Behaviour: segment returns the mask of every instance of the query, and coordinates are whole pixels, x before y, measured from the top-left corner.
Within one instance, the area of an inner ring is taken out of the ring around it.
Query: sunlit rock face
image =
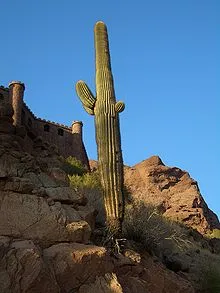
[[[143,201],[148,204],[156,205],[166,217],[179,221],[197,230],[203,234],[210,230],[217,228],[220,229],[220,224],[217,217],[208,207],[199,190],[197,182],[191,178],[187,172],[175,167],[169,167],[164,165],[161,159],[156,155],[132,167],[125,167],[125,184],[134,199]]]

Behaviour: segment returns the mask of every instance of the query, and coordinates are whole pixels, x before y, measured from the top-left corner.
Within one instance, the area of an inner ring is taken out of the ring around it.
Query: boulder
[[[11,242],[9,238],[5,237],[0,237],[0,250],[1,254],[0,271],[0,293],[19,293],[23,292],[28,293],[37,293],[41,292],[54,293],[59,293],[60,291],[55,278],[52,271],[48,267],[45,263],[42,258],[42,254],[39,248],[35,246],[33,242],[29,240],[19,240]]]
[[[113,265],[109,257],[105,248],[91,245],[87,245],[74,243],[64,243],[55,245],[43,250],[43,256],[46,262],[49,266],[53,267],[56,279],[61,289],[61,292],[74,292],[78,290],[83,284],[87,284],[94,283],[97,276],[103,276],[107,273],[113,271]]]
[[[6,191],[12,191],[20,193],[31,193],[34,187],[33,183],[27,178],[13,177],[11,177],[6,183],[4,189]]]
[[[117,276],[113,273],[108,273],[103,276],[97,277],[94,283],[85,285],[82,285],[79,290],[78,293],[123,293],[122,288],[119,282],[118,281]]]
[[[165,266],[157,262],[151,257],[146,253],[141,253],[141,259],[138,257],[137,259],[137,253],[132,253],[133,257],[131,259],[131,251],[129,251],[129,261],[126,260],[127,256],[123,262],[122,258],[118,263],[115,263],[115,270],[119,281],[123,289],[123,293],[143,293],[147,292],[156,293],[193,293],[195,292],[190,282],[184,279],[173,272],[169,270],[167,270]]]
[[[69,187],[51,187],[49,188],[45,188],[45,191],[46,195],[55,201],[59,201],[63,203],[72,204],[85,205],[86,203],[86,199],[84,195],[80,192],[73,189]]]
[[[99,225],[105,225],[106,219],[106,213],[104,204],[104,200],[103,195],[101,190],[97,188],[89,189],[84,188],[84,194],[87,201],[87,207],[91,208],[89,209],[93,209],[93,208],[97,211],[96,222]]]
[[[0,235],[8,236],[18,238],[31,239],[45,247],[58,242],[69,241],[87,243],[90,237],[91,229],[88,223],[82,220],[71,221],[61,203],[57,202],[53,205],[49,205],[46,199],[38,196],[27,194],[22,194],[10,192],[1,192],[0,203]]]

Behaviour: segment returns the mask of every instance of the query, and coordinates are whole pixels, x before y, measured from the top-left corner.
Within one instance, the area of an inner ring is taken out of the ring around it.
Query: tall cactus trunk
[[[83,81],[79,81],[76,85],[76,91],[81,100],[86,111],[90,114],[95,116],[96,140],[98,148],[98,161],[99,169],[104,195],[104,201],[106,213],[106,220],[109,227],[120,231],[124,215],[123,179],[123,163],[121,147],[121,143],[119,123],[119,117],[118,113],[124,111],[124,102],[116,102],[114,88],[113,78],[111,70],[110,58],[108,41],[107,28],[103,22],[97,22],[95,26],[95,38],[96,60],[96,100],[87,86]]]

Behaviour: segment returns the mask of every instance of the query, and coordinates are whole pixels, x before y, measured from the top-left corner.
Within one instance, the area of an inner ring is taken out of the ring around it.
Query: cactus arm
[[[118,101],[115,105],[115,111],[118,113],[122,112],[125,108],[125,106],[124,102],[120,101]]]
[[[84,105],[83,106],[83,107],[88,114],[90,115],[94,115],[94,109],[89,108]]]
[[[84,81],[78,81],[76,85],[76,91],[83,105],[83,106],[87,113],[91,114],[89,115],[94,115],[95,99],[92,93],[89,88]]]

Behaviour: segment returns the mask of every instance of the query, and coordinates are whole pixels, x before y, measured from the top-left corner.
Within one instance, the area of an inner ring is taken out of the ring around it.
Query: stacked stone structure
[[[23,98],[24,96],[25,86],[22,82],[18,81],[12,81],[9,85],[9,87],[0,86],[0,103],[3,102],[12,105],[14,113],[13,116],[13,124],[15,128],[16,133],[22,137],[24,142],[23,144],[24,148],[27,152],[31,152],[33,148],[33,142],[37,137],[42,136],[43,141],[56,145],[60,154],[64,157],[72,156],[77,158],[79,160],[89,169],[88,157],[85,148],[82,137],[82,129],[83,123],[80,121],[73,121],[71,127],[42,119],[35,116],[25,103]]]

